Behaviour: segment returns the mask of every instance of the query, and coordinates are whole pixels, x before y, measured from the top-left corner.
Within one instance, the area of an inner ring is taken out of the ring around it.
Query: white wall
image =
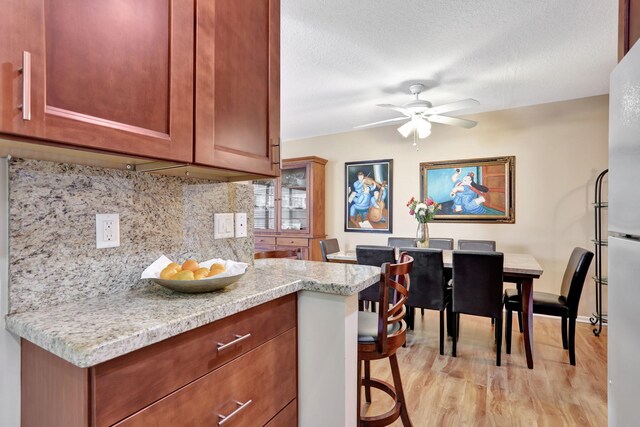
[[[338,238],[343,249],[352,249],[359,244],[386,244],[388,234],[344,232],[344,162],[394,158],[393,236],[415,236],[416,222],[407,212],[406,201],[412,196],[419,196],[419,162],[516,155],[516,224],[460,224],[430,223],[430,237],[452,237],[456,239],[488,239],[497,241],[498,250],[505,252],[529,252],[537,258],[546,272],[534,284],[536,290],[558,292],[565,266],[573,247],[580,246],[592,250],[593,220],[593,187],[595,178],[608,164],[608,96],[599,96],[575,100],[466,116],[479,122],[476,128],[469,130],[434,124],[431,136],[421,141],[418,153],[411,145],[411,139],[403,139],[393,126],[383,127],[292,141],[283,142],[283,156],[287,158],[314,155],[329,159],[326,169],[326,225],[328,236]],[[593,281],[587,280],[580,313],[585,316],[593,311]]]
[[[0,159],[0,426],[5,427],[20,426],[20,353],[19,338],[6,331],[4,317],[8,310],[8,193],[7,164],[6,159]]]

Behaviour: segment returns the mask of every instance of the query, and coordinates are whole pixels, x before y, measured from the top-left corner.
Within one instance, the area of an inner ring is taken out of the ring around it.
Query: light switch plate
[[[119,214],[96,214],[96,248],[105,248],[120,247],[119,221]]]
[[[214,239],[230,238],[234,237],[234,217],[233,213],[215,213],[214,216]]]
[[[235,213],[235,237],[238,238],[243,237],[247,237],[247,213]]]

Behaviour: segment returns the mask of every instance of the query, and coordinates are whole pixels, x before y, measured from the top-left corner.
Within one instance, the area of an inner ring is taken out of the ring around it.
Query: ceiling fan
[[[472,99],[466,99],[434,107],[430,102],[419,98],[420,93],[424,91],[425,86],[421,84],[415,84],[410,86],[410,92],[415,95],[415,99],[400,106],[389,104],[378,104],[377,106],[393,110],[402,113],[404,117],[399,117],[366,124],[354,127],[358,129],[382,124],[408,120],[408,122],[399,127],[398,130],[406,139],[412,132],[421,139],[428,137],[431,132],[431,122],[462,127],[467,129],[472,128],[478,124],[474,121],[441,115],[450,112],[470,108],[480,105],[479,101]]]

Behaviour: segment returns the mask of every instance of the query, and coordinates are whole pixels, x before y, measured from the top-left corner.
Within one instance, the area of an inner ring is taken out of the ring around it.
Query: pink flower
[[[434,204],[434,203],[433,199],[429,198],[427,198],[425,202],[427,206],[430,206]]]
[[[410,215],[414,215],[416,213],[412,210],[410,211],[409,212]]]

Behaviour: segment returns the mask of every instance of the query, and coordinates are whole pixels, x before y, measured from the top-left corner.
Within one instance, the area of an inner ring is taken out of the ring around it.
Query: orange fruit
[[[194,275],[192,271],[188,270],[183,270],[175,275],[170,279],[175,280],[194,280]]]
[[[194,278],[197,280],[204,278],[206,278],[209,273],[209,269],[207,268],[200,268],[194,272]]]
[[[182,265],[182,269],[194,272],[200,268],[198,262],[192,259],[187,259]]]
[[[210,271],[207,277],[212,277],[226,271],[226,269],[224,265],[222,264],[216,263],[218,264],[213,264],[210,269]]]
[[[162,270],[160,277],[162,279],[169,279],[177,273],[179,273],[178,272],[175,267],[169,266]]]
[[[176,269],[177,273],[178,272],[182,271],[182,266],[174,262],[170,263],[166,268],[167,268],[171,267]]]

